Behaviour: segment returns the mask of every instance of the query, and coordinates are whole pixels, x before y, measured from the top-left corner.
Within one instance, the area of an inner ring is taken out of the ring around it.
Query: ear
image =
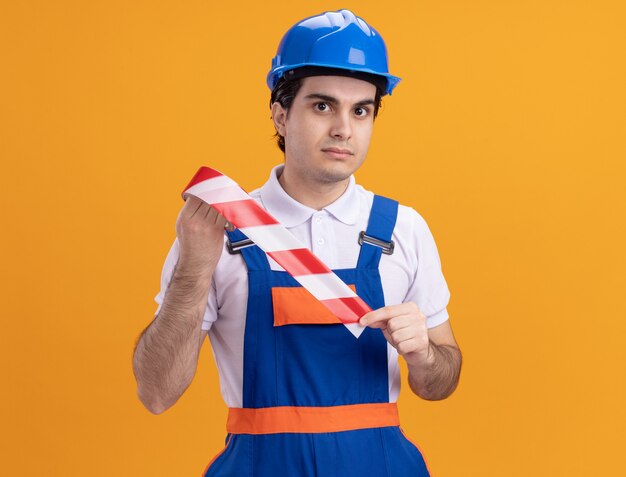
[[[271,105],[271,113],[274,125],[276,130],[281,136],[285,137],[286,126],[287,112],[277,100]]]

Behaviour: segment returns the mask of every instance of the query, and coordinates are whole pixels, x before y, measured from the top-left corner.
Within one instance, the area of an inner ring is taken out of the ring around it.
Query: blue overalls
[[[273,408],[324,407],[331,411],[363,404],[389,406],[387,343],[381,330],[366,328],[358,339],[342,324],[298,324],[275,327],[271,288],[301,286],[285,271],[271,271],[266,254],[256,246],[241,249],[248,271],[249,289],[244,344],[243,409]],[[357,428],[335,432],[285,432],[253,434],[228,432],[226,448],[208,466],[204,477],[354,477],[420,477],[429,475],[420,451],[404,435],[397,424],[382,427]],[[361,248],[356,269],[333,270],[345,283],[355,285],[357,293],[373,310],[385,305],[378,266],[382,249],[364,241]],[[390,243],[397,215],[397,202],[375,195],[366,235]],[[246,238],[240,231],[228,233],[231,244]]]

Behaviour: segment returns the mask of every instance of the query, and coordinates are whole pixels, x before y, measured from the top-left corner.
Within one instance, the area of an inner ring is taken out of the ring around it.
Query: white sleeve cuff
[[[443,309],[443,310],[426,318],[427,329],[433,328],[443,323],[449,319],[449,315],[447,309]]]

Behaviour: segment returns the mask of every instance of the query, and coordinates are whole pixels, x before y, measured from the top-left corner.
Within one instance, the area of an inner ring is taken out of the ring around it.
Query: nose
[[[331,125],[330,134],[333,138],[338,139],[345,140],[351,137],[352,130],[351,119],[348,113],[343,111],[339,111],[334,115],[333,120]]]

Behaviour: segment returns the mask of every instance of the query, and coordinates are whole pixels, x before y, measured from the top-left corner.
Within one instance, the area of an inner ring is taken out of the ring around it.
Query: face
[[[304,78],[303,83],[287,113],[277,102],[273,105],[272,112],[277,130],[285,139],[285,169],[292,176],[308,182],[328,184],[347,180],[362,164],[367,154],[373,127],[374,104],[376,89],[371,83],[353,78],[340,76],[316,76]]]

